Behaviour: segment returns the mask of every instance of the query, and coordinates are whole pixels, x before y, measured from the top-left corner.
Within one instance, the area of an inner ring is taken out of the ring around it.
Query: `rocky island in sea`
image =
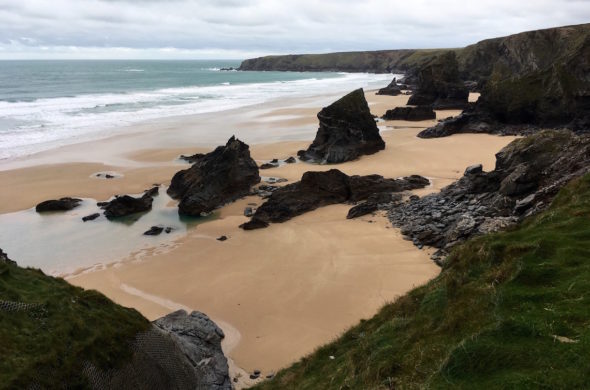
[[[131,125],[129,132],[48,150],[2,164],[0,207],[0,388],[272,389],[351,389],[424,387],[455,388],[585,388],[590,381],[587,364],[590,213],[589,62],[590,24],[541,30],[487,40],[459,49],[405,50],[263,57],[203,69],[231,77],[296,77],[247,86],[282,94],[280,101],[238,94],[248,105]],[[231,80],[219,85],[196,86],[201,99],[232,87]],[[168,88],[158,94],[174,93],[175,107],[197,98]],[[302,88],[289,82],[318,86],[314,93],[287,97]],[[124,73],[143,73],[139,68],[127,66]],[[146,61],[145,67],[152,71],[160,65]],[[118,110],[107,105],[87,110]],[[277,76],[274,71],[299,71]],[[187,72],[181,62],[175,72]]]

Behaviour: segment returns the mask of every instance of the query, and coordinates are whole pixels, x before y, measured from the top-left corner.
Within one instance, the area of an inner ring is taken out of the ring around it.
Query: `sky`
[[[240,59],[275,54],[414,48],[441,48],[460,47],[485,39],[535,29],[590,22],[590,0],[327,0],[15,0],[0,0],[0,59]]]

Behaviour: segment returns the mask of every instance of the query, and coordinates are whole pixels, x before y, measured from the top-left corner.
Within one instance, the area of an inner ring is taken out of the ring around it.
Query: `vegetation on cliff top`
[[[451,49],[409,49],[316,54],[269,56],[245,60],[241,65],[240,70],[314,71],[339,71],[384,73],[398,71],[411,71],[430,61],[435,57],[450,50],[456,53],[462,79],[467,80],[486,81],[491,75],[496,64],[500,63],[507,67],[514,76],[549,67],[557,58],[561,58],[573,52],[590,34],[590,24],[575,25],[525,32],[505,37],[488,39],[463,48]]]
[[[257,386],[261,389],[369,389],[418,388],[587,388],[590,381],[590,367],[587,358],[590,353],[590,297],[588,293],[590,281],[590,175],[573,181],[561,191],[549,209],[509,231],[476,238],[456,248],[439,276],[426,285],[416,289],[383,308],[376,316],[355,326],[338,339],[279,373],[275,378]]]
[[[87,384],[82,373],[85,362],[91,363],[100,368],[106,369],[120,367],[131,357],[130,345],[138,333],[147,330],[151,324],[136,311],[115,304],[103,295],[93,290],[85,290],[71,285],[62,279],[47,276],[38,270],[21,268],[0,259],[0,388],[25,388],[32,385],[41,388],[52,388],[60,382],[65,388],[86,388]]]

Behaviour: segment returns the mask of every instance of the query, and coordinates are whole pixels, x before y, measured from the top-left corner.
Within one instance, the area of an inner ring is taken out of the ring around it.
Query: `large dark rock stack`
[[[357,89],[327,107],[323,108],[317,115],[320,123],[316,138],[307,150],[297,152],[302,161],[310,161],[325,164],[339,163],[356,159],[362,155],[368,155],[373,154],[385,148],[385,143],[381,137],[377,126],[369,108],[362,89]]]
[[[197,216],[207,213],[224,204],[235,200],[248,194],[252,186],[260,182],[260,178],[257,163],[250,157],[249,146],[232,136],[228,141],[226,145],[217,147],[213,152],[204,155],[196,160],[191,168],[177,172],[173,178],[168,191],[169,195],[176,199],[180,199],[179,208],[179,213],[184,215]]]
[[[505,135],[517,134],[526,135],[548,128],[559,128],[566,127],[578,133],[588,132],[590,128],[590,35],[575,45],[571,42],[567,45],[570,49],[543,68],[541,60],[537,62],[538,67],[532,65],[516,75],[511,67],[503,64],[498,64],[487,82],[477,103],[468,108],[460,116],[443,121],[436,126],[425,130],[419,136],[425,138],[441,137],[459,133],[487,133]]]
[[[435,109],[462,109],[468,104],[469,91],[460,78],[457,59],[454,52],[450,51],[435,58],[424,65],[418,71],[418,90],[409,98],[408,105],[431,105]]]

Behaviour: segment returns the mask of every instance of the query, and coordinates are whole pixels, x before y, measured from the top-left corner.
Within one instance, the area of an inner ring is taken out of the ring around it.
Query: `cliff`
[[[438,54],[445,50],[394,50],[347,52],[320,54],[308,54],[277,56],[269,56],[244,60],[238,70],[247,71],[276,71],[325,72],[332,71],[382,73],[403,72],[413,65],[417,65],[434,54]]]
[[[552,64],[555,60],[568,54],[590,34],[590,23],[525,32],[504,37],[484,40],[464,48],[451,49],[456,53],[462,80],[488,80],[496,66],[501,66],[510,71],[515,75],[546,68]],[[412,72],[425,63],[450,49],[408,49],[404,50],[392,50],[274,56],[269,56],[246,60],[241,63],[240,70],[274,71],[333,71],[382,73],[399,72]]]

